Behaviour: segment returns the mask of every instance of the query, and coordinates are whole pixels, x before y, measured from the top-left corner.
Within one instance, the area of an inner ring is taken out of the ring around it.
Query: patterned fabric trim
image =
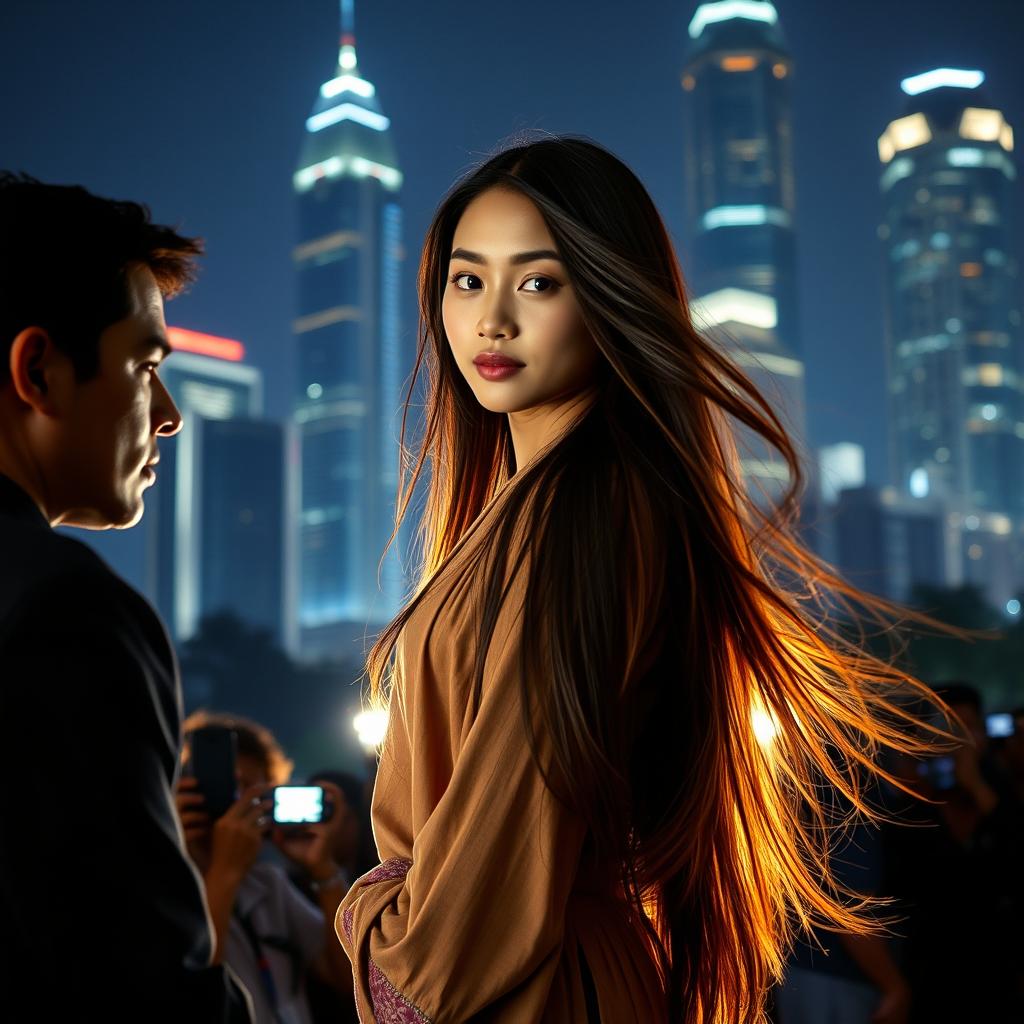
[[[431,1024],[430,1018],[399,993],[371,959],[369,963],[369,984],[376,1024]]]
[[[371,958],[368,969],[368,980],[375,1020],[375,1024],[432,1024],[431,1020],[398,992]],[[356,881],[355,886],[363,887],[387,880],[405,877],[413,862],[406,858],[394,857],[383,862]],[[354,915],[352,908],[348,906],[342,914],[342,924],[347,940],[352,943]],[[362,1017],[357,1004],[357,1015],[362,1023]],[[353,961],[353,973],[358,970]]]
[[[385,861],[357,880],[356,884],[360,887],[391,879],[405,877],[413,862],[407,858],[395,857]]]

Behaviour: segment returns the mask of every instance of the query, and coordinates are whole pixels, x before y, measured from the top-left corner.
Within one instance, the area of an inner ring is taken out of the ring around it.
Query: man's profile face
[[[138,264],[127,272],[125,280],[130,309],[125,317],[105,329],[99,338],[98,371],[90,380],[77,382],[64,413],[57,455],[61,491],[68,509],[61,520],[62,524],[93,529],[124,528],[135,525],[144,513],[144,490],[154,482],[159,468],[148,465],[158,457],[157,438],[179,432],[182,421],[178,410],[158,375],[158,367],[168,352],[162,297],[150,268]]]

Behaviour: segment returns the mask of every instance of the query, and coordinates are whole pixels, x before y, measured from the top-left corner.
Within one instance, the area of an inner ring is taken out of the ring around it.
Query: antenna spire
[[[342,74],[358,75],[355,47],[354,22],[354,0],[340,0],[341,28],[341,33],[339,57],[339,67]]]

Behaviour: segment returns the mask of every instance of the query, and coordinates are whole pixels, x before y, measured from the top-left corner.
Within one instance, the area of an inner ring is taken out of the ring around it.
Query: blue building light
[[[779,18],[772,2],[757,0],[719,0],[719,2],[704,3],[699,6],[690,23],[688,31],[691,38],[697,39],[708,25],[739,18],[756,21],[771,25],[775,24]]]
[[[939,68],[902,80],[901,85],[902,90],[908,95],[915,96],[927,91],[938,88],[949,87],[972,89],[979,87],[985,81],[985,75],[982,71],[945,68]]]
[[[343,103],[336,107],[323,111],[308,118],[306,122],[306,127],[309,132],[314,133],[339,122],[349,120],[362,124],[376,131],[386,131],[390,125],[390,118],[350,103]]]

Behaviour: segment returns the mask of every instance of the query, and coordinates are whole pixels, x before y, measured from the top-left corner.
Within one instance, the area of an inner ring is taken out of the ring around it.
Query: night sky
[[[4,0],[0,7],[0,165],[59,183],[80,183],[103,195],[147,201],[156,218],[206,238],[208,252],[199,282],[190,294],[168,305],[169,323],[241,339],[266,375],[268,415],[284,417],[289,393],[293,223],[291,183],[304,124],[320,86],[335,70],[339,29],[337,0],[176,0],[166,4],[141,0]],[[634,5],[577,0],[540,4],[355,0],[359,70],[376,86],[405,177],[405,328],[414,331],[414,279],[419,246],[434,206],[455,177],[522,129],[588,135],[623,157],[646,183],[676,239],[685,276],[688,261],[683,222],[680,70],[696,0],[654,0]],[[902,108],[901,78],[938,66],[977,68],[987,73],[986,90],[1024,142],[1024,4],[1016,0],[867,0],[854,4],[813,0],[776,0],[781,26],[796,65],[793,86],[800,302],[812,444],[851,440],[866,447],[869,479],[885,483],[885,435],[877,137]],[[140,583],[141,530],[104,538],[100,549],[135,582]],[[1019,179],[1016,224],[1022,224]]]

